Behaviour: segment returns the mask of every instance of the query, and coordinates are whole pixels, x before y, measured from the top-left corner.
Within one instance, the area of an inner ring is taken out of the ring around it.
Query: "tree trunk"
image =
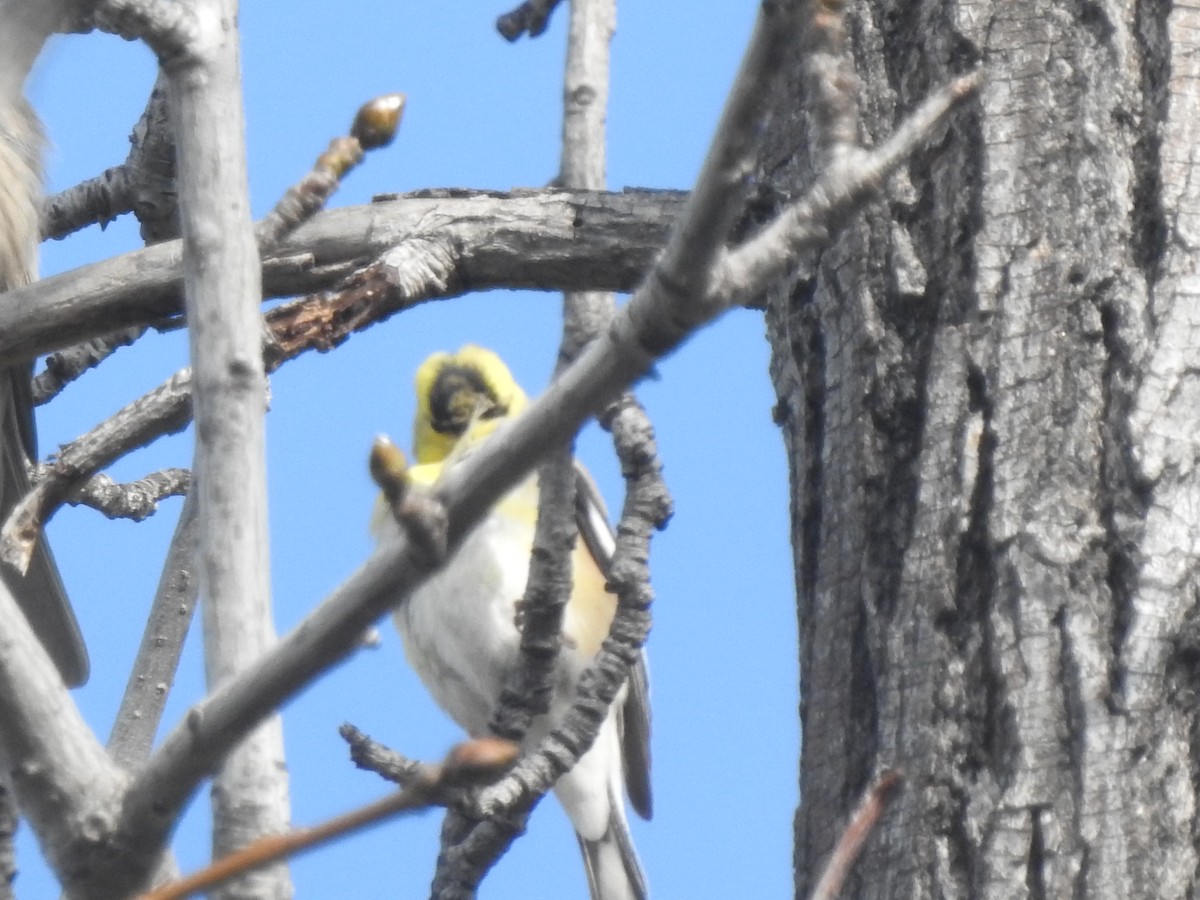
[[[780,417],[791,460],[802,692],[801,806],[796,819],[796,890],[805,896],[862,789],[882,767],[903,769],[907,785],[866,849],[846,897],[1181,897],[1197,891],[1200,649],[1200,284],[1190,252],[1200,242],[1195,161],[1200,145],[1200,11],[1155,0],[1125,3],[982,0],[971,4],[865,0],[853,5],[849,25],[859,77],[862,127],[868,137],[885,134],[929,89],[978,64],[989,74],[981,97],[893,182],[889,196],[826,251],[813,278],[776,292],[768,310]],[[797,78],[780,101],[764,159],[764,179],[779,192],[799,191],[810,171]]]

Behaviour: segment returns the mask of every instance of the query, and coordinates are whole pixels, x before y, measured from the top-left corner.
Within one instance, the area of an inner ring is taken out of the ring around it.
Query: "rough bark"
[[[1197,283],[1190,260],[1196,208],[1198,10],[1152,0],[1124,4],[864,1],[852,8],[850,29],[861,84],[862,124],[868,139],[883,134],[933,86],[980,62],[990,78],[974,110],[962,114],[894,180],[890,197],[840,237],[811,281],[780,288],[768,301],[779,416],[791,458],[802,693],[801,807],[796,820],[796,895],[811,887],[838,828],[874,772],[887,765],[904,769],[908,783],[845,892],[858,897],[1178,897],[1197,891],[1200,645],[1200,507]],[[762,161],[773,189],[793,195],[811,173],[796,78],[779,104]]]

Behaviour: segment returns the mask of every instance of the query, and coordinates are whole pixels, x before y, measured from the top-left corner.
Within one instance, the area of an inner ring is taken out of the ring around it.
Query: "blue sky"
[[[633,826],[653,895],[661,897],[787,896],[791,893],[791,821],[795,806],[798,729],[795,619],[787,517],[787,474],[781,438],[773,425],[762,317],[739,310],[683,346],[639,392],[654,419],[677,515],[654,545],[655,626],[651,638],[655,820]],[[339,3],[246,4],[241,14],[252,205],[260,217],[371,95],[404,90],[410,99],[399,139],[349,178],[333,205],[363,204],[374,194],[434,187],[512,188],[545,185],[557,172],[566,8],[543,37],[508,45],[492,29],[504,3]],[[290,628],[370,554],[367,524],[374,493],[364,465],[371,439],[383,431],[407,447],[413,409],[411,374],[428,352],[477,341],[501,352],[530,393],[544,388],[558,342],[558,295],[496,292],[425,305],[356,337],[334,353],[294,361],[274,376],[268,425],[273,589],[279,630]],[[756,4],[661,2],[619,8],[609,120],[609,187],[687,188],[698,168],[751,25]],[[389,623],[380,649],[360,653],[294,701],[284,712],[295,823],[309,824],[381,795],[385,785],[350,765],[336,726],[346,720],[411,755],[436,759],[462,735],[433,705],[407,667]],[[105,737],[119,701],[180,502],[172,500],[147,524],[111,523],[88,510],[66,509],[50,525],[50,536],[92,652],[93,680],[75,695],[89,722]],[[29,90],[51,136],[49,188],[60,189],[122,161],[154,74],[150,53],[140,46],[98,35],[60,39],[48,50]],[[397,822],[303,858],[294,865],[299,897],[424,897],[436,854],[439,815]],[[151,337],[112,358],[39,413],[43,453],[79,434],[186,364],[186,341],[177,334]],[[483,898],[586,897],[578,847],[553,800],[537,808],[527,834],[490,875]],[[43,247],[43,272],[55,273],[138,246],[135,224],[124,220]],[[191,460],[190,433],[163,441],[119,463],[111,474],[124,480]],[[622,489],[606,436],[592,426],[578,447],[614,508]],[[188,872],[208,859],[205,791],[178,835],[176,852]],[[199,649],[191,639],[166,719],[168,727],[203,693]],[[53,896],[26,831],[18,895]]]

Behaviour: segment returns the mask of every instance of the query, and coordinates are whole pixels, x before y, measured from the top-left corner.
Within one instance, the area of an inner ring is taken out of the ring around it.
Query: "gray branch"
[[[166,498],[187,495],[191,482],[190,470],[178,468],[168,468],[153,473],[134,482],[118,483],[108,476],[101,474],[95,475],[66,493],[65,502],[74,506],[86,506],[99,512],[110,519],[127,519],[137,522],[143,521],[157,512],[161,501]]]
[[[453,261],[457,280],[426,296],[450,296],[463,291],[497,288],[552,290],[633,290],[650,267],[682,205],[683,193],[664,191],[642,191],[616,194],[549,189],[505,194],[475,191],[439,191],[385,198],[369,205],[328,211],[314,217],[263,261],[263,284],[265,297],[295,296],[332,288],[374,259],[386,260],[389,249],[410,260],[426,259],[433,266],[444,256]],[[180,242],[170,241],[58,275],[8,293],[0,309],[0,363],[24,361],[124,326],[156,323],[182,313],[182,264]]]
[[[156,54],[164,67],[183,66],[199,42],[200,26],[192,4],[167,0],[93,0],[90,11],[71,25],[73,31],[88,31],[94,28],[132,40],[141,40]]]
[[[108,743],[109,753],[115,761],[129,771],[137,771],[148,759],[170,689],[198,598],[199,587],[196,566],[196,503],[190,495],[184,504],[167,555],[143,636]]]
[[[181,227],[184,249],[185,303],[192,373],[195,432],[194,490],[198,507],[198,556],[207,686],[210,691],[236,677],[275,642],[269,583],[265,435],[267,385],[261,350],[261,270],[249,206],[237,22],[237,0],[194,0],[184,7],[193,12],[200,31],[173,65],[163,62],[169,77],[169,105],[175,126]],[[269,715],[223,757],[212,790],[214,856],[223,857],[262,836],[286,831],[291,823],[281,719]],[[249,896],[284,898],[292,896],[288,866],[282,861],[241,876],[213,893],[218,899]]]
[[[142,239],[150,244],[178,236],[178,218],[175,182],[175,148],[166,106],[166,84],[161,70],[146,106],[130,137],[131,148],[124,163],[108,170],[96,177],[44,199],[41,212],[41,232],[44,239],[60,239],[91,224],[105,224],[123,213],[134,212],[140,223]]]

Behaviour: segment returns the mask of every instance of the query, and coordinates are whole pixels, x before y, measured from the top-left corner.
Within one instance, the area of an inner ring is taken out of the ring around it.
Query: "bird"
[[[520,636],[519,602],[526,587],[538,502],[537,477],[535,473],[513,488],[465,539],[451,561],[399,605],[393,614],[409,663],[439,706],[472,737],[487,737],[489,719],[498,702],[506,676],[518,663]],[[591,749],[555,784],[554,791],[576,831],[592,900],[646,900],[646,880],[632,840],[625,811],[624,794],[640,817],[651,818],[649,693],[644,651],[608,714]],[[440,476],[523,410],[529,400],[497,353],[473,344],[452,352],[435,352],[418,367],[415,380],[417,405],[413,429],[414,463],[409,474],[415,484],[434,485]],[[598,489],[577,462],[577,520],[584,540],[577,543],[573,556],[573,590],[564,611],[561,648],[553,675],[549,712],[533,722],[524,744],[530,748],[561,722],[570,706],[579,676],[600,648],[615,614],[616,598],[606,587],[606,571],[615,545]],[[375,516],[381,533],[398,534],[398,527],[382,505]]]
[[[35,113],[20,91],[20,80],[0,76],[0,291],[28,285],[35,277],[41,190],[42,129]],[[5,566],[0,574],[64,680],[71,687],[86,682],[90,664],[79,626],[44,534],[38,540],[25,575]],[[20,500],[30,489],[27,464],[38,455],[31,385],[32,363],[0,367],[0,525]]]

